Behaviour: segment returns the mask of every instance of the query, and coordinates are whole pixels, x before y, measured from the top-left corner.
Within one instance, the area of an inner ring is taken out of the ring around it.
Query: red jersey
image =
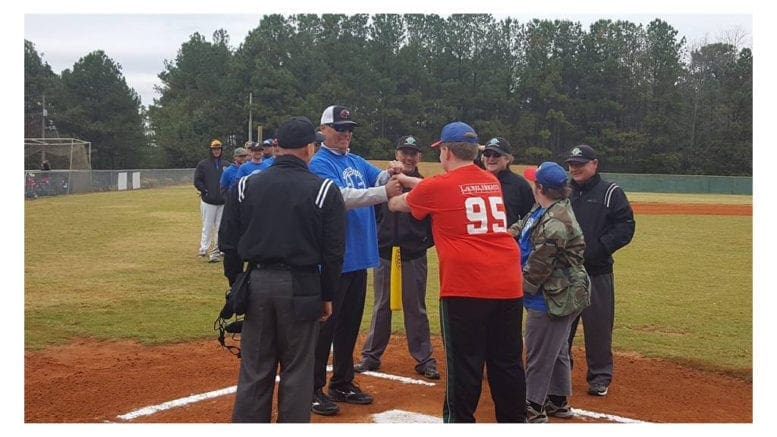
[[[511,299],[523,296],[519,246],[515,240],[507,231],[508,224],[500,183],[494,175],[473,165],[460,167],[450,172],[425,179],[410,191],[406,199],[413,216],[419,220],[431,214],[433,239],[439,260],[440,297],[470,297],[496,299]]]

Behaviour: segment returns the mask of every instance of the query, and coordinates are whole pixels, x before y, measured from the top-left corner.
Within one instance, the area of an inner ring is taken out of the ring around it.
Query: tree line
[[[25,136],[41,136],[41,96],[45,93],[48,118],[61,136],[72,136],[93,142],[93,168],[191,168],[204,156],[209,139],[217,137],[231,148],[247,141],[249,112],[267,139],[289,115],[306,115],[316,123],[324,107],[334,103],[348,106],[359,123],[353,142],[353,151],[372,160],[392,157],[394,140],[410,133],[430,145],[443,125],[453,120],[467,121],[482,137],[505,136],[513,145],[517,163],[536,163],[546,160],[560,161],[570,146],[585,143],[599,149],[605,172],[737,175],[752,175],[752,52],[733,41],[711,43],[690,49],[672,26],[658,18],[646,25],[602,19],[584,29],[578,21],[496,19],[489,14],[455,14],[445,17],[433,14],[277,15],[266,15],[234,50],[226,30],[217,30],[210,39],[193,33],[159,74],[161,96],[145,109],[135,91],[128,87],[118,64],[100,49],[88,54],[60,74],[53,73],[30,41],[25,40]],[[249,91],[254,103],[249,107]]]

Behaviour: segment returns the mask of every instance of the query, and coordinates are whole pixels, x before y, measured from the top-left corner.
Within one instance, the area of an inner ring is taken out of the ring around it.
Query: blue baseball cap
[[[558,164],[554,162],[544,162],[537,167],[529,167],[524,170],[524,176],[529,180],[538,183],[544,187],[553,188],[563,188],[568,182],[566,171]]]
[[[440,140],[432,144],[430,147],[438,147],[441,143],[456,142],[460,142],[478,144],[478,138],[477,134],[473,128],[467,124],[459,121],[446,124],[442,130],[440,136]]]

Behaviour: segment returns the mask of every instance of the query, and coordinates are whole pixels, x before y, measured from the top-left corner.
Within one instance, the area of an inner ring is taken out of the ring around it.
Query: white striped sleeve
[[[238,202],[242,203],[242,202],[245,197],[245,187],[247,180],[250,175],[249,176],[245,176],[240,178],[238,182]]]
[[[329,190],[333,184],[331,180],[325,179],[323,183],[321,184],[315,203],[318,208],[323,208],[325,199],[327,194]]]
[[[605,207],[609,208],[610,207],[610,203],[612,196],[613,192],[619,187],[614,183],[612,183],[608,188],[605,194]]]

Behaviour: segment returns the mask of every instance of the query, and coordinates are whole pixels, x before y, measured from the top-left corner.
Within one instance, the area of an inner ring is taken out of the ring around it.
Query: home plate
[[[442,423],[442,418],[433,416],[416,413],[395,409],[372,415],[374,423]]]

